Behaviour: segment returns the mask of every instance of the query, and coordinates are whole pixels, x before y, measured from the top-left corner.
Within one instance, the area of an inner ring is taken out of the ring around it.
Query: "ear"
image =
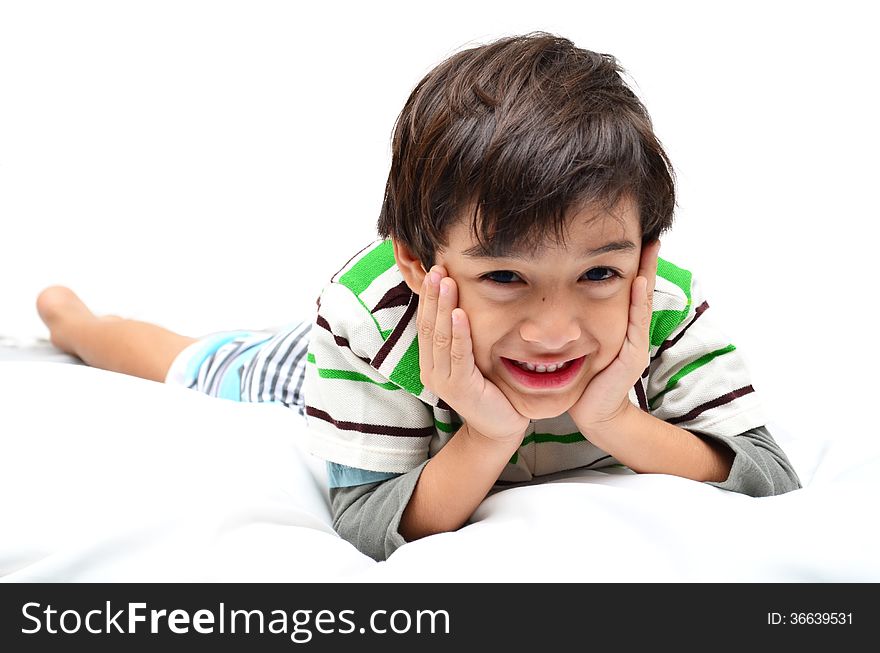
[[[407,246],[396,239],[392,239],[393,251],[396,262],[408,287],[415,293],[419,294],[425,277],[427,272],[421,262]]]

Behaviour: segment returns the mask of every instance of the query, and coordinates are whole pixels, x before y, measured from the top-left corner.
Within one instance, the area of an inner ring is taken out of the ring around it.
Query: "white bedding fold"
[[[776,497],[753,499],[675,477],[584,472],[543,484],[509,489],[488,497],[465,529],[406,544],[384,563],[376,563],[336,535],[331,526],[323,463],[302,450],[304,424],[296,414],[280,406],[230,403],[183,389],[84,367],[54,363],[0,362],[2,473],[0,477],[0,578],[5,581],[560,581],[880,581],[880,528],[874,510],[878,497],[875,479],[880,478],[880,448],[862,439],[825,440],[816,434],[793,435],[775,426],[772,430],[806,483],[805,489]]]

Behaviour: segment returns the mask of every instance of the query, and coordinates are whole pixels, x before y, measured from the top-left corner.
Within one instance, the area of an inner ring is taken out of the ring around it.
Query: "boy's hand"
[[[633,387],[649,362],[649,333],[652,311],[652,304],[660,242],[656,241],[644,246],[642,250],[638,275],[632,284],[629,311],[629,319],[625,338],[617,357],[591,380],[578,401],[568,412],[584,435],[589,436],[590,432],[610,425],[632,405],[628,397],[629,390]]]
[[[499,388],[485,378],[475,364],[468,319],[464,311],[458,307],[457,285],[441,266],[434,266],[425,277],[420,294],[417,317],[420,368],[422,383],[460,415],[469,429],[496,441],[519,445],[529,423],[528,419],[517,412]]]

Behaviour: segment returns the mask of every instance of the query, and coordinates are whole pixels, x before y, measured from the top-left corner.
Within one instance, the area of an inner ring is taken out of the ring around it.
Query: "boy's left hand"
[[[625,337],[617,357],[592,379],[575,405],[569,410],[569,414],[586,437],[592,430],[609,425],[631,405],[627,395],[649,363],[649,334],[652,312],[652,304],[660,242],[655,241],[642,247],[638,274],[631,287],[629,318]]]

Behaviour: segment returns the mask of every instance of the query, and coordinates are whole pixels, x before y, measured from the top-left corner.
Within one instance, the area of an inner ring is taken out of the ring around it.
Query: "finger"
[[[435,265],[430,268],[425,274],[421,283],[420,290],[416,293],[420,300],[417,306],[417,312],[416,316],[417,324],[421,321],[422,313],[424,302],[421,301],[424,297],[427,291],[426,283],[428,282],[428,278],[431,271],[437,272],[440,278],[446,275],[445,269],[440,265]]]
[[[650,295],[648,291],[648,280],[643,276],[638,276],[634,281],[632,286],[625,349],[633,359],[633,365],[644,365],[649,351],[649,336],[651,317],[651,308]]]
[[[645,245],[642,250],[641,254],[639,270],[639,276],[643,276],[648,282],[648,293],[649,303],[652,303],[655,285],[660,246],[661,244],[659,240],[655,240]]]
[[[448,378],[451,370],[451,363],[450,356],[452,340],[452,310],[457,307],[457,288],[453,278],[445,277],[440,280],[439,295],[433,339],[433,353],[434,369],[439,378]]]
[[[630,325],[636,325],[643,328],[643,318],[648,316],[646,309],[648,304],[648,295],[647,291],[648,281],[644,276],[638,276],[633,282],[631,290],[631,295],[629,319]]]
[[[464,310],[456,307],[452,312],[452,341],[450,354],[451,364],[451,371],[450,378],[453,383],[462,385],[471,378],[475,365],[473,354],[473,346],[468,318]]]
[[[420,368],[423,373],[429,373],[433,368],[433,345],[434,327],[436,320],[437,303],[439,294],[439,276],[433,266],[424,277],[419,298],[419,304],[417,314],[418,343]]]

